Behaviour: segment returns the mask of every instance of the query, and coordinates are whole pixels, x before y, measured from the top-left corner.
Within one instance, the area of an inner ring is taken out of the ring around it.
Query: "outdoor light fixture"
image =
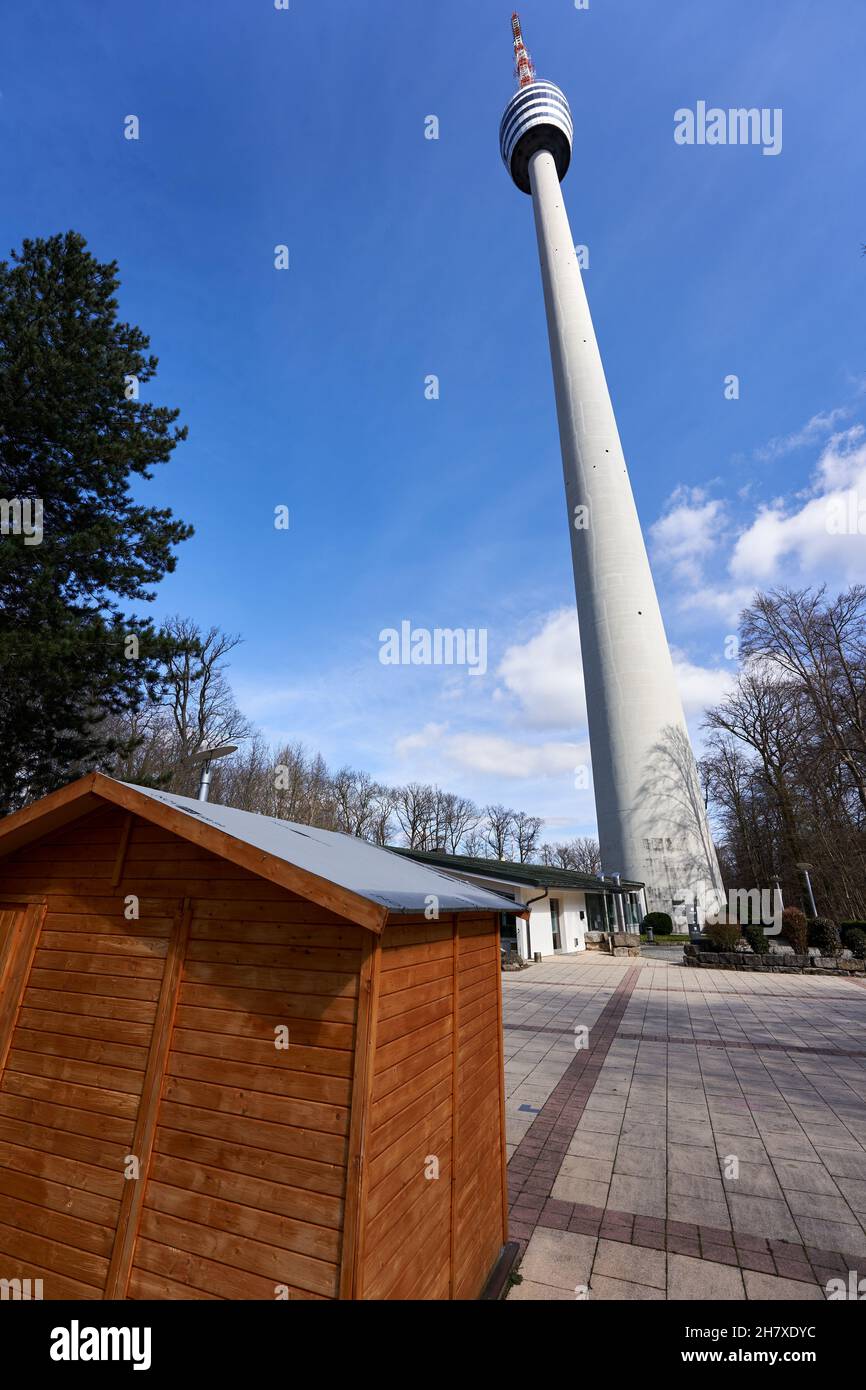
[[[806,892],[807,900],[812,918],[816,918],[818,914],[814,898],[809,872],[813,867],[811,863],[805,862],[797,862],[796,867],[802,874]]]
[[[206,802],[209,798],[211,767],[212,762],[232,754],[237,751],[237,745],[224,744],[213,747],[203,747],[189,757],[188,761],[191,765],[202,763],[202,769],[200,782],[197,797],[199,801]]]

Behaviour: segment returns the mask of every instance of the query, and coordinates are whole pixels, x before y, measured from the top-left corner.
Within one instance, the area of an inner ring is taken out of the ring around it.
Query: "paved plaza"
[[[503,975],[511,1237],[520,1242],[524,1257],[509,1299],[824,1299],[831,1279],[866,1278],[866,987],[830,977],[691,969],[670,953],[618,960],[592,953],[547,959],[523,972]]]

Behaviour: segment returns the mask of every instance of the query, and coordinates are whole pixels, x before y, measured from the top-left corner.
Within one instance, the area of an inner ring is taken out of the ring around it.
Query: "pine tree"
[[[142,330],[117,319],[118,265],[98,262],[79,233],[25,241],[9,262],[0,262],[0,707],[0,814],[64,783],[69,777],[106,764],[118,747],[101,724],[107,714],[132,713],[154,693],[170,644],[149,619],[122,610],[122,602],[139,604],[153,599],[153,586],[175,566],[174,547],[193,533],[166,508],[144,507],[133,496],[132,485],[151,478],[153,466],[167,462],[187,428],[175,426],[179,411],[141,401],[137,392],[153,379],[158,363]]]

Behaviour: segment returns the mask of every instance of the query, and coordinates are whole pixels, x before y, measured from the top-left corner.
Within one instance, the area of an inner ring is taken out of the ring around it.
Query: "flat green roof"
[[[618,891],[616,885],[593,876],[553,866],[505,861],[450,854],[438,851],[422,851],[405,848],[390,847],[396,852],[412,859],[446,869],[483,876],[491,879],[506,880],[531,886],[548,887],[612,894]],[[639,882],[622,880],[620,888],[626,891],[637,891],[645,886]]]

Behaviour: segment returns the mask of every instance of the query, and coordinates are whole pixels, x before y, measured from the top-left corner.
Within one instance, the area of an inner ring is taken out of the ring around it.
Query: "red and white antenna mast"
[[[515,66],[515,74],[518,79],[518,87],[522,88],[530,84],[535,80],[536,74],[534,66],[524,43],[521,28],[519,15],[514,11],[511,21],[514,39]]]

